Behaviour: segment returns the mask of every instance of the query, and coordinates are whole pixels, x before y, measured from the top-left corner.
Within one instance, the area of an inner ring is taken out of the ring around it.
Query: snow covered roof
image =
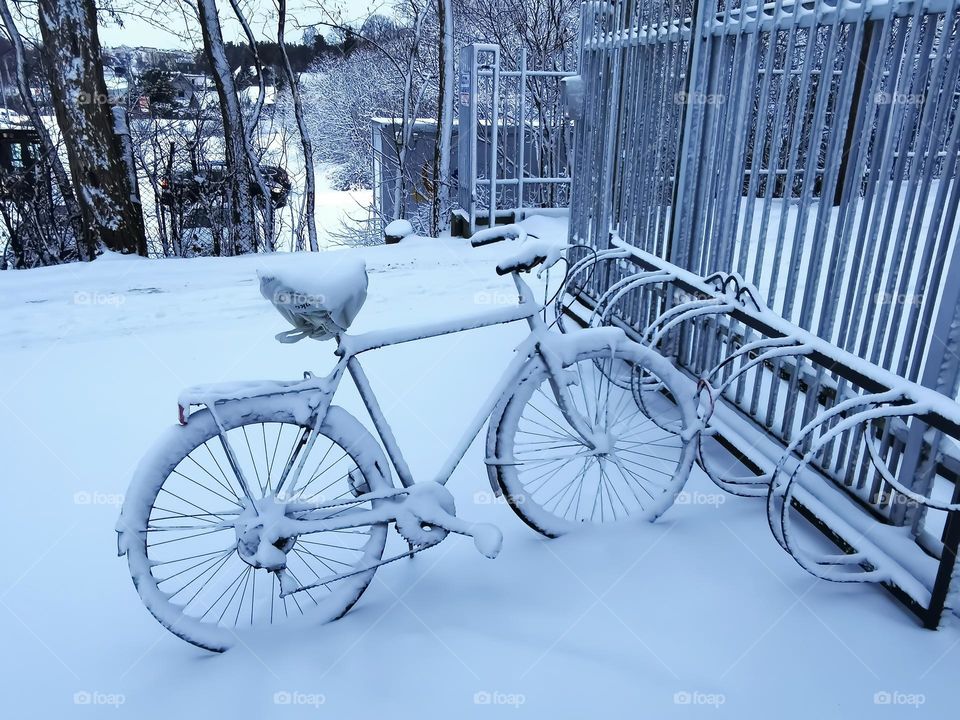
[[[241,99],[252,104],[256,103],[259,96],[259,86],[249,86],[240,90]],[[264,100],[264,105],[273,105],[276,101],[276,88],[272,85],[265,85]]]

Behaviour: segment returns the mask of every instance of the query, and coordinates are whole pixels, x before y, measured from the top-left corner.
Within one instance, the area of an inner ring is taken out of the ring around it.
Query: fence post
[[[519,96],[518,147],[517,176],[517,208],[521,210],[524,206],[525,147],[526,111],[527,54],[526,48],[522,48],[520,59]]]
[[[491,123],[491,141],[489,175],[490,199],[489,206],[489,218],[488,227],[493,228],[496,224],[496,204],[498,145],[499,103],[500,57],[499,46],[496,46],[489,51],[493,53],[492,74]]]
[[[840,206],[848,179],[849,163],[849,157],[853,150],[857,138],[861,129],[857,120],[862,114],[861,106],[863,90],[871,86],[871,80],[866,74],[873,71],[870,59],[875,20],[866,18],[863,39],[860,49],[856,72],[856,76],[846,129],[846,134],[840,160],[833,201],[833,206]]]
[[[458,149],[457,153],[459,201],[460,207],[466,211],[468,226],[467,235],[472,236],[476,230],[477,118],[477,102],[478,88],[476,59],[477,51],[475,45],[465,45],[460,52],[460,97],[458,115]]]
[[[682,216],[679,207],[687,180],[688,170],[688,156],[692,134],[693,114],[690,110],[691,106],[689,99],[694,88],[694,77],[699,68],[699,60],[702,49],[702,6],[706,0],[693,0],[693,9],[690,28],[690,45],[684,85],[685,89],[684,97],[685,101],[682,106],[678,144],[679,150],[676,160],[674,185],[671,204],[668,236],[664,254],[670,262],[686,269],[688,265],[679,257],[681,250],[678,235],[684,229],[680,223]]]

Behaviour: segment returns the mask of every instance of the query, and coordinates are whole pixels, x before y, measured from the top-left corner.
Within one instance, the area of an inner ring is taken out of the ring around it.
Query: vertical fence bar
[[[517,131],[518,137],[517,182],[517,207],[521,209],[524,207],[524,181],[526,172],[525,157],[526,133],[526,105],[527,83],[527,48],[521,49],[519,85],[518,95],[519,99],[519,115]]]

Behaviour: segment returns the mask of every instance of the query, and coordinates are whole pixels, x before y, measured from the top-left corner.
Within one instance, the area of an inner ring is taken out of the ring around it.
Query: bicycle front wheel
[[[300,622],[320,623],[339,618],[355,603],[374,577],[373,568],[322,586],[281,597],[278,574],[246,562],[238,551],[237,524],[253,505],[272,498],[285,468],[300,462],[313,427],[302,422],[286,397],[237,400],[216,408],[224,433],[208,409],[192,414],[187,425],[171,428],[139,466],[124,504],[119,527],[134,585],[147,608],[162,625],[184,640],[209,650],[224,651],[245,633],[270,626]],[[386,462],[375,440],[358,421],[341,408],[331,406],[308,453],[293,500],[320,502],[351,498],[359,492],[384,490],[391,486]],[[275,545],[286,554],[286,572],[300,585],[369,568],[381,559],[386,539],[386,523],[287,537]],[[242,489],[235,466],[246,481],[252,499]],[[344,508],[370,509],[370,502]],[[225,448],[231,448],[236,466],[232,465]]]
[[[667,360],[638,345],[629,344],[612,351],[608,348],[583,352],[564,369],[570,383],[565,390],[570,402],[590,427],[591,442],[582,438],[562,411],[542,358],[533,358],[528,371],[517,381],[496,428],[497,480],[511,508],[533,529],[552,538],[592,523],[596,525],[632,520],[654,520],[673,503],[687,479],[695,457],[695,443],[688,441],[686,430],[696,422],[695,412],[674,401],[678,394],[679,374]],[[661,391],[636,393],[638,378]]]

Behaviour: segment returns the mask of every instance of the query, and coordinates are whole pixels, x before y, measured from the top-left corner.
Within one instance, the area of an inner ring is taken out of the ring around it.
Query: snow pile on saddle
[[[275,336],[282,342],[295,342],[307,337],[323,341],[347,330],[365,301],[368,283],[365,262],[355,255],[344,253],[330,253],[310,254],[297,254],[295,263],[288,257],[258,270],[261,292],[295,328]]]

